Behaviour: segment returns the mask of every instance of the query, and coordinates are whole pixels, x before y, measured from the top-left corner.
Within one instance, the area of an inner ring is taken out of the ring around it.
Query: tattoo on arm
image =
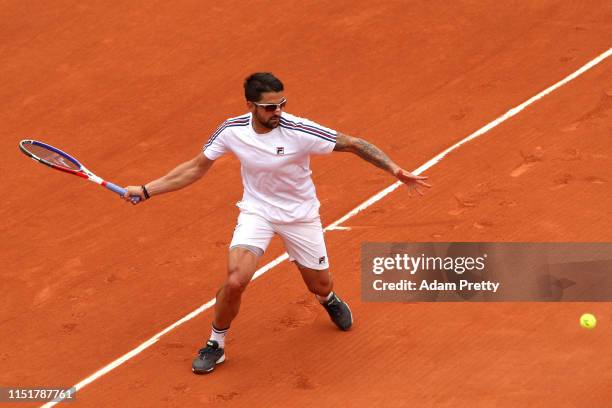
[[[347,151],[356,154],[365,160],[384,170],[388,171],[392,173],[395,169],[396,165],[383,151],[374,145],[362,139],[349,136],[339,133],[337,137],[337,142],[334,150],[339,151]]]

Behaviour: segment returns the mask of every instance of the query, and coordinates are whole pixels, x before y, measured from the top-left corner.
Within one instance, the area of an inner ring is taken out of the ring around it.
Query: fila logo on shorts
[[[325,263],[326,257],[327,256],[323,256],[319,258],[319,263],[320,265]]]
[[[277,155],[284,155],[284,147],[277,147],[276,150]]]

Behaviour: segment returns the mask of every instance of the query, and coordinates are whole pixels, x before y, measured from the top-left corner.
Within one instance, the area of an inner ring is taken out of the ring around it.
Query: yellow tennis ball
[[[592,314],[588,313],[584,313],[580,318],[580,325],[584,328],[588,329],[592,329],[596,327],[597,321],[596,317]]]

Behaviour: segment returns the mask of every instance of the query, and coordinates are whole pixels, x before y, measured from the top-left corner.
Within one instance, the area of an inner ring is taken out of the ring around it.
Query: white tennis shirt
[[[203,153],[209,160],[215,160],[228,152],[232,153],[239,159],[244,190],[242,200],[236,204],[243,211],[255,213],[274,223],[288,223],[311,220],[319,216],[319,203],[311,176],[310,163],[310,154],[328,154],[334,150],[337,132],[306,119],[282,112],[279,126],[265,134],[257,134],[252,127],[252,117],[251,113],[226,120],[213,134],[203,148]]]

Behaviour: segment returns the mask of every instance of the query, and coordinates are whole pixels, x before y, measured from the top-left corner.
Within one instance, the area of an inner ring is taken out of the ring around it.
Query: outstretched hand
[[[408,187],[409,195],[411,195],[412,191],[416,191],[420,196],[425,195],[424,194],[419,187],[431,188],[431,185],[425,182],[427,178],[426,176],[418,176],[411,173],[403,169],[399,168],[394,174],[397,179],[402,182]]]
[[[126,192],[126,193],[123,197],[123,199],[133,205],[134,205],[138,204],[142,202],[146,199],[144,195],[144,193],[141,186],[127,186],[126,188],[125,186]],[[133,197],[138,197],[141,199],[137,200],[133,200]]]

